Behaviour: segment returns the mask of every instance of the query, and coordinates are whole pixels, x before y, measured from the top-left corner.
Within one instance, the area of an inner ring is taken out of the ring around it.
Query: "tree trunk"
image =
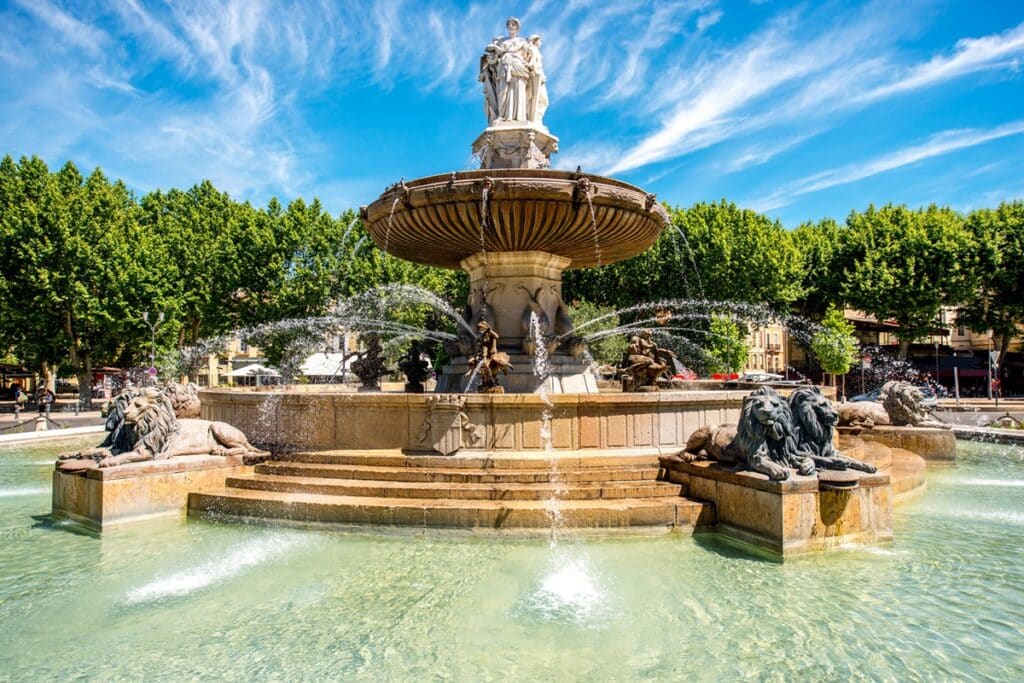
[[[76,334],[71,311],[65,309],[64,316],[64,330],[71,342],[68,349],[68,353],[71,364],[75,368],[79,386],[79,399],[83,408],[88,409],[92,408],[92,375],[91,361],[88,353],[82,353],[79,347],[79,340]]]
[[[41,366],[41,374],[43,382],[43,386],[48,389],[55,392],[55,382],[56,378],[48,363],[44,361]]]
[[[88,353],[79,355],[79,363],[76,368],[76,374],[79,386],[79,399],[84,410],[88,410],[92,408],[92,382],[93,376],[91,360]]]
[[[1012,341],[1012,335],[1008,334],[1001,335],[999,349],[999,353],[997,357],[997,362],[1000,368],[1003,364],[1009,351],[1009,348]]]
[[[910,344],[911,344],[910,340],[903,340],[901,339],[899,343],[898,360],[906,360],[909,352]]]

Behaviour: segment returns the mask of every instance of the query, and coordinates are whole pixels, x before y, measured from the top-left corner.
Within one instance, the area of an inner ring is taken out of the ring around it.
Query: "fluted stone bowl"
[[[365,225],[377,245],[394,256],[420,264],[458,269],[462,260],[481,251],[542,251],[572,259],[569,268],[576,269],[613,263],[641,253],[653,244],[670,219],[653,195],[621,181],[588,174],[546,170],[494,169],[425,177],[391,187],[362,211]],[[483,197],[487,188],[486,221]]]

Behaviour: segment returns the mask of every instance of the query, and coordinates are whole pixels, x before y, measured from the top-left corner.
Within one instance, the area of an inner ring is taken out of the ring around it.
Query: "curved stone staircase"
[[[450,457],[405,455],[398,452],[323,451],[292,454],[286,459],[257,464],[252,475],[227,478],[224,489],[189,494],[189,514],[282,520],[332,524],[371,524],[425,527],[489,528],[550,528],[555,522],[567,528],[694,528],[714,523],[712,505],[682,497],[681,485],[657,480],[659,472],[658,455],[561,455],[553,461],[541,458],[462,454]]]

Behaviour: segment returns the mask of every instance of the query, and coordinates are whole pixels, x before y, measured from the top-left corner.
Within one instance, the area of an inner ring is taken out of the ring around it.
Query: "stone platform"
[[[783,558],[853,544],[875,544],[889,542],[893,537],[893,504],[925,489],[925,461],[908,451],[848,437],[842,440],[841,447],[848,455],[876,464],[878,472],[872,474],[857,472],[858,485],[849,491],[824,488],[816,476],[793,475],[786,481],[771,481],[763,474],[735,469],[716,462],[704,461],[685,463],[663,459],[663,479],[682,485],[684,495],[690,499],[708,501],[714,505],[715,523],[712,529],[729,540],[770,552]]]
[[[222,487],[228,477],[244,475],[252,472],[253,468],[245,464],[241,457],[224,457],[197,455],[128,464],[108,469],[95,469],[74,473],[65,473],[55,469],[52,479],[52,515],[68,518],[95,529],[104,529],[113,525],[167,515],[179,515],[185,512],[189,492]]]
[[[658,481],[658,455],[656,451],[625,456],[608,451],[599,454],[561,453],[552,460],[525,453],[496,457],[490,454],[469,452],[451,457],[406,455],[399,452],[327,451],[291,454],[287,459],[259,464],[251,475],[229,477],[221,490],[192,493],[189,497],[189,515],[264,519],[335,525],[396,525],[427,528],[494,529],[638,529],[666,531],[679,528],[691,532],[713,522],[712,505],[680,497],[680,485]]]

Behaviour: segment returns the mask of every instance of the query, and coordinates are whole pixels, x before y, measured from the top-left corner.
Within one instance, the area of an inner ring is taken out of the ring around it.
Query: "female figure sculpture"
[[[540,36],[532,36],[529,41],[519,36],[520,22],[516,17],[510,17],[506,22],[508,36],[496,38],[485,49],[480,61],[479,80],[483,83],[485,107],[489,125],[499,122],[538,122],[547,104],[545,77],[540,66]]]

